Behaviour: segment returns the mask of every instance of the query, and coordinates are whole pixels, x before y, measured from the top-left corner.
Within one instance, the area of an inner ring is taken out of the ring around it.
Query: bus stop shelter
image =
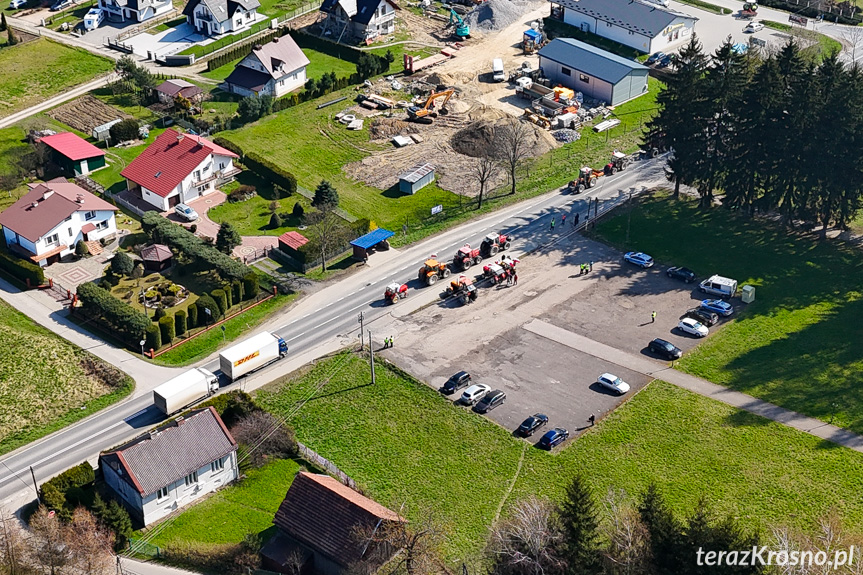
[[[388,239],[396,234],[393,232],[382,228],[378,228],[350,242],[353,249],[353,257],[359,261],[364,261],[368,256],[371,251],[381,250],[385,250],[389,249]]]

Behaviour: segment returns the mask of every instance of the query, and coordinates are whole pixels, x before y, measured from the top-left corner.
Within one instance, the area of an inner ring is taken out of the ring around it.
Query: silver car
[[[480,400],[491,390],[490,386],[483,384],[474,384],[467,388],[461,396],[460,400],[463,404],[472,405]]]
[[[174,209],[176,214],[185,220],[191,222],[197,220],[199,216],[196,211],[187,205],[183,203],[178,203]]]
[[[617,393],[617,394],[622,395],[628,392],[630,389],[630,385],[617,376],[610,373],[604,373],[597,378],[597,383],[606,388]]]

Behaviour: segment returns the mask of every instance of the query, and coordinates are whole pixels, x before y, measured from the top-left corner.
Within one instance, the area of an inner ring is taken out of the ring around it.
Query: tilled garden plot
[[[90,95],[86,95],[68,102],[48,112],[49,116],[77,130],[88,134],[92,133],[93,129],[118,118],[123,119],[132,117]]]

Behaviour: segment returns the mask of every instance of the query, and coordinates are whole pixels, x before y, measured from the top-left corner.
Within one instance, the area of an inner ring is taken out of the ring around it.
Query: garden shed
[[[435,169],[433,165],[429,163],[424,163],[413,167],[399,176],[399,190],[403,193],[412,195],[435,180]]]
[[[278,238],[278,246],[280,250],[295,258],[297,258],[303,261],[303,256],[298,252],[299,248],[309,242],[308,238],[295,231],[291,231],[283,234]]]
[[[105,152],[75,134],[70,132],[65,132],[43,137],[38,141],[52,150],[53,160],[66,172],[74,176],[85,175],[106,165]]]
[[[370,250],[379,249],[385,250],[390,248],[387,240],[396,234],[393,232],[382,228],[378,228],[350,242],[353,249],[353,257],[360,261],[364,261],[368,255]]]
[[[173,254],[167,246],[160,244],[154,244],[141,249],[141,257],[144,263],[145,270],[150,271],[159,272],[171,266]]]

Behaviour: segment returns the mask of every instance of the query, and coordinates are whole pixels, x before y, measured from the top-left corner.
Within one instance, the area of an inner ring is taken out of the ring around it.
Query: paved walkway
[[[863,437],[838,427],[784,408],[679,371],[667,366],[663,367],[652,360],[617,349],[540,320],[534,320],[522,326],[528,331],[571,348],[675,385],[701,395],[769,419],[817,437],[863,453]]]

